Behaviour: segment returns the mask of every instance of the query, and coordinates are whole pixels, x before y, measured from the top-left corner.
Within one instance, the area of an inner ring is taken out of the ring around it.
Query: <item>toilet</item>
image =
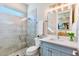
[[[39,51],[38,51],[40,44],[40,42],[39,38],[35,38],[34,41],[35,39],[35,46],[30,46],[32,47],[27,48],[26,53],[27,56],[39,56],[39,52],[38,54]]]

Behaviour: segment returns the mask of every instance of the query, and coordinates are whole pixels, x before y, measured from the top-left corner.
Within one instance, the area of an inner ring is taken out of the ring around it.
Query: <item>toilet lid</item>
[[[27,50],[27,52],[31,52],[37,50],[39,48],[36,46],[31,46],[33,47],[29,47]]]

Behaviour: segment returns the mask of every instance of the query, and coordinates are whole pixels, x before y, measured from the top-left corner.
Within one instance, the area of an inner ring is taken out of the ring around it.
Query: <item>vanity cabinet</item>
[[[42,41],[40,47],[40,55],[43,56],[72,56],[73,54],[73,50],[75,49],[67,47],[55,44]]]

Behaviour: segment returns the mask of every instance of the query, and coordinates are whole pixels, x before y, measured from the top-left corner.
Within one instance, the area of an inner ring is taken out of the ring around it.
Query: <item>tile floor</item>
[[[24,48],[22,49],[17,51],[9,55],[10,56],[26,56],[26,49],[28,48]]]

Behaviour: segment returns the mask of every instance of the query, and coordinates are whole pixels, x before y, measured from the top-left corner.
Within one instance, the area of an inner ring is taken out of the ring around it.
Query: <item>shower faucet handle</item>
[[[40,37],[38,34],[37,37]]]

